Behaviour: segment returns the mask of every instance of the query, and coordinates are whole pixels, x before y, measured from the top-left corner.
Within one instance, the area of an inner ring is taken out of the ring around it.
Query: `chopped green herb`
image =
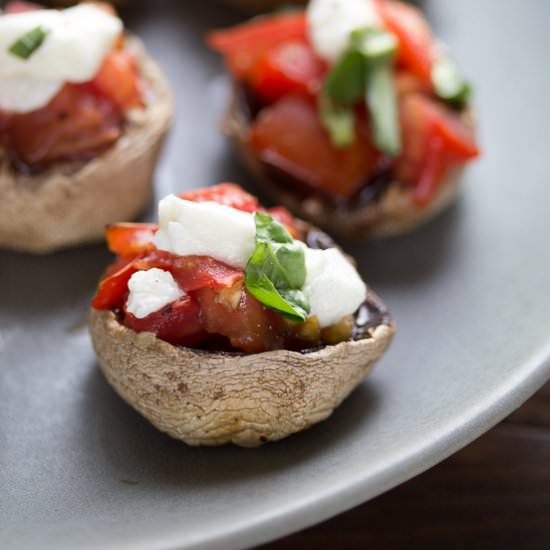
[[[37,26],[18,38],[10,47],[8,51],[12,54],[22,59],[27,60],[43,43],[48,33],[48,31],[41,26]]]
[[[390,33],[375,27],[370,27],[363,29],[359,29],[353,32],[351,38],[352,43],[357,50],[362,53],[366,61],[367,72],[365,96],[372,122],[374,141],[379,150],[393,156],[399,154],[401,147],[400,130],[397,109],[397,102],[393,77],[393,61],[397,48],[397,42],[394,36]]]
[[[344,106],[336,104],[333,100],[324,93],[321,93],[319,100],[319,109],[321,120],[323,126],[329,134],[332,144],[337,147],[347,147],[353,144],[355,137],[355,114],[352,106]]]
[[[469,99],[471,92],[471,88],[460,72],[459,68],[450,58],[443,56],[438,59],[434,64],[432,70],[432,82],[436,93],[441,99],[461,106]]]
[[[401,141],[399,121],[392,66],[386,63],[376,63],[369,67],[367,83],[366,99],[372,122],[374,142],[378,149],[392,156],[398,155],[401,149]]]
[[[366,77],[366,66],[364,56],[359,52],[351,48],[331,70],[326,79],[324,88],[327,95],[335,101],[345,104],[350,104],[354,103],[363,97],[364,93]]]
[[[324,88],[325,100],[321,94],[319,105],[320,116],[324,127],[329,133],[332,143],[339,148],[353,143],[354,131],[354,115],[353,106],[359,99],[364,99],[368,107],[372,122],[374,142],[381,151],[393,156],[399,154],[401,147],[400,131],[398,119],[396,94],[393,79],[393,62],[397,47],[397,41],[393,35],[377,27],[366,27],[352,32],[350,36],[350,48],[333,68],[327,78]]]
[[[248,262],[245,272],[245,285],[248,291],[257,299],[266,306],[279,312],[286,317],[295,321],[302,322],[307,319],[310,308],[309,304],[302,290],[306,278],[305,255],[302,247],[294,241],[286,229],[267,214],[256,212],[255,216],[256,228],[256,248]]]

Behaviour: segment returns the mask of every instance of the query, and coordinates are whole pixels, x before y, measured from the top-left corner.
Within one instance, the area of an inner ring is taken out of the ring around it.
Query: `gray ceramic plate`
[[[451,45],[476,84],[484,159],[469,171],[462,201],[429,226],[405,238],[348,248],[357,255],[368,281],[387,300],[399,322],[399,334],[392,348],[368,382],[361,386],[330,420],[302,434],[256,450],[189,448],[159,433],[115,396],[99,373],[84,325],[89,296],[109,256],[102,247],[90,247],[43,258],[0,253],[0,546],[4,548],[121,548],[144,549],[241,547],[274,538],[319,521],[370,498],[423,471],[480,435],[520,404],[550,377],[550,168],[548,150],[550,81],[548,67],[550,4],[544,0],[430,1],[425,6],[436,29]],[[239,169],[217,129],[225,93],[218,60],[202,48],[201,35],[208,26],[235,22],[235,15],[210,3],[164,3],[142,8],[129,20],[164,65],[178,92],[178,120],[159,174],[158,193],[234,179],[254,186]]]

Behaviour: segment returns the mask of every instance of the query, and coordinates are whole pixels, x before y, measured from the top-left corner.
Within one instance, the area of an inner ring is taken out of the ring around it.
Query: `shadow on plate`
[[[104,245],[91,245],[70,249],[47,255],[37,255],[4,251],[0,251],[0,286],[3,290],[1,313],[7,317],[18,317],[27,321],[35,317],[48,316],[58,310],[70,309],[76,305],[88,300],[93,294],[100,276],[112,257]]]
[[[85,396],[81,418],[82,432],[90,434],[83,439],[83,444],[91,446],[84,451],[96,457],[95,463],[98,469],[105,471],[114,479],[123,484],[150,488],[199,486],[204,487],[230,485],[292,468],[320,454],[325,454],[335,447],[340,447],[353,438],[359,430],[364,430],[370,414],[379,406],[379,396],[374,385],[367,383],[360,385],[329,419],[305,431],[275,443],[270,443],[255,449],[243,449],[230,445],[212,448],[204,447],[190,447],[158,431],[145,419],[119,398],[103,377],[98,366],[93,367],[82,391]]]
[[[438,276],[442,269],[447,269],[458,256],[457,250],[460,245],[460,235],[462,228],[462,218],[464,213],[463,200],[460,199],[432,220],[408,234],[392,238],[372,240],[366,243],[352,242],[341,242],[343,248],[357,259],[361,271],[368,283],[383,295],[383,289],[390,287],[406,288],[426,284],[430,278]]]

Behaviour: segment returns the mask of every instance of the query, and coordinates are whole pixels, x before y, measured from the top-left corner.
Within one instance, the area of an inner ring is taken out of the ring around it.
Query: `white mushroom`
[[[122,325],[113,312],[92,310],[90,320],[92,341],[103,373],[119,395],[160,430],[191,445],[219,445],[231,442],[244,447],[254,447],[268,441],[274,441],[304,429],[327,418],[333,411],[365,377],[390,344],[394,331],[393,323],[387,320],[370,329],[366,337],[304,352],[280,350],[254,354],[211,352],[175,346],[165,342],[148,332],[137,333]]]

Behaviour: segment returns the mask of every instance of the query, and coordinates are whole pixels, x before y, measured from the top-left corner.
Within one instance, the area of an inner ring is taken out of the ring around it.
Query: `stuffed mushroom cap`
[[[146,85],[147,92],[145,108],[128,111],[122,135],[112,146],[89,161],[58,161],[45,171],[35,174],[25,174],[14,171],[7,158],[3,157],[0,150],[0,247],[36,253],[47,253],[61,248],[103,240],[105,225],[119,219],[133,219],[144,209],[151,197],[153,172],[172,118],[173,110],[172,99],[168,83],[160,68],[148,54],[138,39],[131,38],[126,41],[126,47],[135,53],[141,75]]]
[[[371,322],[361,336],[349,341],[305,351],[277,350],[254,354],[214,352],[175,346],[161,340],[149,332],[138,333],[123,326],[112,311],[91,310],[90,321],[92,341],[103,373],[119,395],[160,430],[190,445],[219,445],[231,443],[244,447],[254,447],[269,441],[275,441],[307,428],[329,417],[333,411],[363,380],[390,344],[394,331],[394,324],[384,306],[370,290],[367,303],[377,322]]]

